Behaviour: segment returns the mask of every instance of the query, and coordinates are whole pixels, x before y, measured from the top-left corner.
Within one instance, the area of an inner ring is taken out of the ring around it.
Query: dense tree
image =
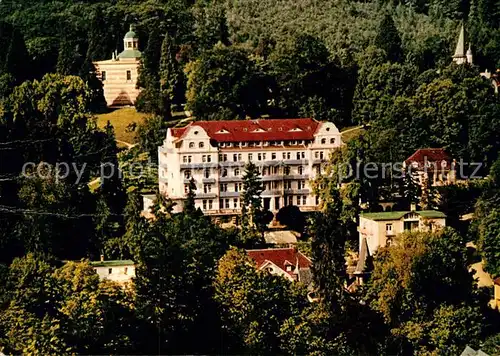
[[[390,14],[386,14],[381,23],[378,32],[377,36],[375,40],[375,44],[386,52],[387,59],[391,61],[396,62],[401,61],[403,56],[401,45],[401,39],[392,17]]]
[[[245,118],[245,116],[256,117],[265,110],[268,91],[263,75],[254,60],[249,58],[247,53],[243,50],[235,47],[226,47],[219,44],[211,50],[204,52],[196,61],[189,63],[186,69],[188,79],[187,84],[187,105],[198,119],[226,119]]]
[[[242,239],[250,239],[253,230],[256,229],[261,232],[263,231],[264,227],[262,223],[263,212],[262,207],[262,200],[261,195],[264,190],[259,171],[257,167],[253,162],[249,162],[245,167],[243,178],[243,192],[241,193],[242,211],[242,217],[241,221],[242,227]]]
[[[369,284],[368,297],[373,308],[382,313],[389,326],[394,337],[395,347],[406,352],[433,352],[441,354],[454,354],[461,351],[466,344],[473,344],[480,339],[483,324],[482,313],[477,300],[473,278],[468,269],[464,240],[452,230],[445,230],[436,233],[422,232],[407,233],[400,236],[394,246],[380,249],[374,262],[374,271]]]

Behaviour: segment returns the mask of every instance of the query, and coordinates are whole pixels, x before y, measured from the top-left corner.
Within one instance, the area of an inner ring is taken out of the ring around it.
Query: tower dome
[[[124,40],[129,39],[137,39],[137,36],[135,32],[134,31],[134,26],[131,24],[129,28],[129,31],[125,34],[124,39]]]
[[[125,35],[123,40],[124,42],[124,51],[118,55],[118,59],[131,58],[140,58],[141,54],[139,50],[139,41],[133,25],[130,25],[129,31]]]

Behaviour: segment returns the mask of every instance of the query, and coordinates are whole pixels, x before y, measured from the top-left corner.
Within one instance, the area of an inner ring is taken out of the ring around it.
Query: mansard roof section
[[[176,128],[172,129],[172,135],[178,139],[183,138],[187,129],[191,126],[199,126],[203,128],[211,138],[219,142],[242,142],[296,140],[313,140],[316,132],[321,125],[321,123],[311,118],[297,118],[293,119],[269,119],[247,120],[219,121],[196,121],[183,128]]]

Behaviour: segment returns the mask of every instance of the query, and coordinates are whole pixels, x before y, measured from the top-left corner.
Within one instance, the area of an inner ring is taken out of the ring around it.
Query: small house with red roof
[[[424,149],[419,149],[403,162],[403,167],[413,174],[418,177],[419,184],[425,187],[428,183],[432,186],[441,186],[456,183],[456,173],[455,169],[456,163],[444,148],[422,148]]]
[[[271,249],[263,249],[247,250],[248,255],[256,264],[258,270],[266,271],[272,274],[282,276],[291,281],[299,281],[307,285],[310,285],[312,281],[312,274],[311,270],[312,262],[309,258],[295,248],[273,248]]]
[[[246,164],[252,161],[259,169],[264,190],[261,195],[263,208],[275,213],[285,206],[294,205],[304,212],[316,211],[319,207],[319,198],[315,195],[309,182],[324,171],[324,167],[331,153],[342,145],[340,132],[332,122],[320,122],[311,118],[277,119],[268,119],[221,121],[195,121],[182,128],[169,128],[163,144],[158,150],[159,160],[159,192],[177,203],[174,208],[174,212],[181,212],[189,187],[189,183],[192,178],[196,186],[195,206],[202,210],[204,214],[217,217],[223,216],[236,217],[241,214],[241,195],[243,188],[243,176]]]

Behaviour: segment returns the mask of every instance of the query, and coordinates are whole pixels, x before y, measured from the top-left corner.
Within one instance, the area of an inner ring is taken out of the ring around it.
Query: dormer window
[[[335,144],[335,138],[331,138],[330,140],[330,144]]]
[[[264,132],[266,131],[261,128],[258,128],[252,131],[253,132],[255,133],[260,132]]]
[[[195,146],[194,142],[190,142],[189,144],[189,148],[194,148]]]
[[[293,267],[292,265],[286,265],[286,272],[292,272],[294,268]]]
[[[289,130],[289,132],[300,132],[303,130],[297,127],[294,128]]]
[[[199,148],[204,148],[204,142],[199,142]]]
[[[326,139],[324,138],[322,139],[321,140],[321,144],[326,144]]]
[[[226,134],[230,132],[224,128],[223,128],[221,129],[215,133],[219,134]]]

